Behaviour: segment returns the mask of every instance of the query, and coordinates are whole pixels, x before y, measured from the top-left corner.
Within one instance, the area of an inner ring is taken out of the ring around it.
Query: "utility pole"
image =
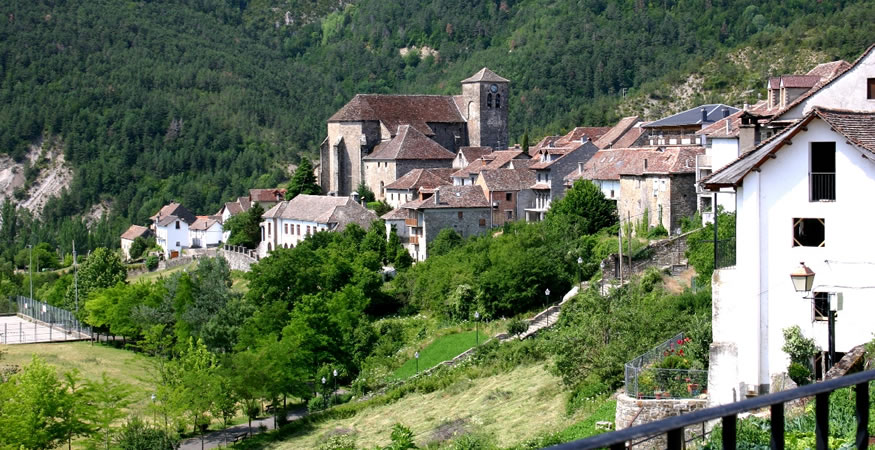
[[[29,253],[29,257],[30,261],[29,266],[30,290],[30,296],[31,302],[33,299],[33,290],[32,269],[33,262],[32,253],[32,244],[28,244]]]
[[[629,271],[630,277],[633,272],[632,263],[631,240],[631,227],[632,229],[630,212],[627,212],[627,223],[630,228],[630,232],[627,238],[627,243],[628,253],[627,257],[629,261]]]
[[[75,247],[75,239],[72,242],[73,265],[74,271],[74,287],[75,309],[76,315],[78,320],[79,307],[78,302],[78,283],[77,260],[77,255]]]
[[[717,193],[713,192],[712,209],[714,220],[713,219],[714,252],[714,270],[716,271],[718,268],[718,225],[717,202]]]
[[[619,259],[618,264],[620,285],[623,286],[623,266],[622,262],[623,258],[622,245],[622,229],[623,225],[620,217],[618,231],[618,239]]]

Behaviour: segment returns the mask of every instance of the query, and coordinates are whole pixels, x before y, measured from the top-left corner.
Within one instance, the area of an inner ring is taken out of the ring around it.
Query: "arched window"
[[[272,251],[271,243],[268,243],[267,246],[267,251],[270,252]]]
[[[487,104],[488,108],[492,108],[493,106],[493,97],[491,93],[490,92],[487,96]]]
[[[495,103],[495,108],[498,109],[500,108],[500,94],[496,94]]]
[[[383,195],[384,195],[385,192],[384,183],[382,180],[380,183],[380,194]]]

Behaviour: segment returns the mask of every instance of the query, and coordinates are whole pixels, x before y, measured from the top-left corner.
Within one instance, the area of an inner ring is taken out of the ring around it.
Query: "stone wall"
[[[682,218],[693,216],[697,210],[697,198],[695,186],[695,174],[679,174],[671,177],[670,182],[670,209],[663,212],[669,214],[670,227],[667,228],[670,233],[675,234],[680,232]]]
[[[687,247],[687,238],[693,231],[670,238],[657,241],[652,243],[647,247],[648,257],[642,260],[632,261],[632,272],[635,274],[639,273],[650,267],[664,268],[679,265],[686,265],[686,259],[685,254]],[[618,278],[617,269],[619,255],[613,254],[601,262],[601,268],[603,272],[603,279],[610,280]],[[623,268],[624,277],[628,277],[628,266],[629,262],[624,247]]]
[[[240,247],[225,246],[219,253],[228,261],[231,270],[238,270],[248,272],[251,270],[251,265],[256,263],[258,260],[255,255],[255,251],[248,251]]]
[[[635,399],[621,393],[617,398],[617,404],[615,416],[615,425],[617,430],[640,425],[688,413],[705,408],[707,403],[707,399],[669,399],[665,400],[645,399]],[[639,444],[628,447],[639,449],[666,448],[666,439],[664,434]],[[689,439],[702,434],[702,427],[686,427],[685,432],[685,439]]]

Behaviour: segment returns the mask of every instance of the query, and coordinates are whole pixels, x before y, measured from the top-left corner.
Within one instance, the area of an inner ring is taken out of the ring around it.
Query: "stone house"
[[[507,222],[514,221],[525,216],[525,206],[532,203],[534,196],[531,186],[536,182],[535,172],[528,169],[496,169],[481,171],[474,185],[481,187],[492,210],[489,227],[500,226]]]
[[[630,116],[619,119],[618,123],[597,138],[593,140],[595,145],[600,149],[619,148],[624,148],[633,147],[643,134],[642,122],[638,116]]]
[[[535,173],[535,182],[530,188],[534,193],[531,201],[524,208],[526,221],[538,221],[543,220],[551,202],[564,196],[565,190],[564,178],[579,168],[579,164],[585,163],[599,150],[592,141],[587,140],[585,143],[577,144],[570,150],[566,147],[542,147],[532,158],[533,162],[527,167]]]
[[[163,207],[154,215],[150,218],[153,222],[153,227],[155,231],[157,245],[163,249],[165,258],[170,258],[184,249],[190,247],[190,243],[189,226],[196,221],[196,216],[179,203],[173,202]]]
[[[391,184],[412,170],[417,169],[429,169],[442,168],[451,169],[452,163],[456,155],[429,138],[409,125],[400,125],[395,136],[391,140],[383,142],[377,145],[372,153],[363,158],[363,163],[366,183],[378,201],[388,200],[386,186]]]
[[[416,169],[412,170],[392,183],[386,186],[386,202],[393,208],[400,208],[402,204],[406,203],[415,199],[424,198],[431,195],[437,187],[445,185],[451,185],[450,176],[454,169]]]
[[[152,236],[152,231],[146,227],[136,225],[132,225],[120,236],[121,244],[121,249],[125,260],[130,260],[130,248],[136,238],[141,237],[145,239]]]
[[[579,178],[591,181],[600,188],[605,197],[610,200],[618,201],[620,197],[620,173],[636,160],[636,156],[629,154],[647,149],[616,148],[600,150],[591,158],[584,163],[579,163],[577,169],[564,178],[565,189],[572,187]]]
[[[646,214],[649,228],[661,225],[671,234],[680,234],[680,219],[694,215],[696,211],[695,164],[696,156],[704,153],[704,148],[693,146],[681,146],[646,150],[642,149],[626,153],[625,167],[620,171],[620,192],[618,204],[618,215],[623,220],[640,221]]]
[[[704,145],[701,136],[696,134],[696,132],[719,120],[739,111],[738,108],[722,104],[706,104],[686,110],[659,120],[640,125],[648,135],[646,146]]]
[[[291,200],[280,202],[265,212],[261,224],[261,241],[257,250],[260,257],[267,257],[275,248],[292,248],[311,235],[321,231],[342,231],[348,224],[355,223],[367,230],[377,218],[376,214],[366,208],[350,197],[341,197],[300,194]]]
[[[287,190],[284,188],[271,188],[267,189],[249,189],[249,200],[250,204],[257,203],[266,211],[278,203],[284,200]]]
[[[469,164],[485,155],[492,153],[493,149],[490,147],[461,147],[455,157],[452,164],[452,168],[456,170],[462,169],[468,166]]]
[[[327,136],[320,148],[319,180],[324,192],[336,195],[348,195],[362,180],[367,182],[363,160],[382,143],[394,139],[401,125],[408,125],[435,142],[454,155],[464,146],[502,148],[508,144],[507,123],[509,81],[484,68],[472,76],[462,81],[462,94],[453,96],[427,95],[357,95],[327,120]]]
[[[494,151],[488,154],[483,155],[469,164],[465,167],[451,174],[453,185],[459,186],[470,185],[474,185],[480,172],[486,170],[522,168],[528,167],[529,156],[520,149],[509,149],[507,150]]]
[[[407,212],[404,224],[408,227],[406,247],[414,261],[424,261],[428,256],[428,244],[433,241],[440,231],[445,228],[451,228],[464,237],[480,234],[488,230],[491,213],[491,208],[480,186],[439,186],[434,192],[432,196],[409,202],[403,205],[401,209]]]

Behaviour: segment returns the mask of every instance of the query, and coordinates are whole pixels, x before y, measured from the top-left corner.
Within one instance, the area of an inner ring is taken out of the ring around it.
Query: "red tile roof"
[[[583,165],[583,172],[575,171],[564,178],[565,185],[572,185],[577,179],[600,180],[619,180],[621,175],[638,175],[663,173],[668,174],[693,173],[695,169],[695,155],[704,154],[704,148],[693,146],[664,147],[662,149],[654,147],[605,149],[598,152],[588,161]],[[647,163],[647,169],[643,169],[645,159]]]
[[[517,191],[526,189],[535,184],[536,180],[535,174],[532,170],[522,169],[497,169],[480,172],[480,176],[489,191]]]
[[[814,87],[817,83],[821,81],[821,77],[814,75],[786,75],[781,77],[781,85],[785,88],[809,88]]]
[[[741,117],[745,112],[743,109],[725,118],[720,120],[696,132],[697,135],[705,135],[710,138],[729,138],[738,136],[741,122]],[[728,131],[726,125],[728,121],[730,125]]]
[[[848,69],[852,65],[844,60],[840,60],[827,63],[823,63],[818,65],[807,73],[807,75],[815,75],[821,77],[821,79],[827,80],[831,79],[840,73]]]
[[[286,192],[286,189],[282,188],[275,188],[271,189],[249,189],[249,200],[255,202],[275,202],[284,200]]]
[[[348,223],[357,223],[365,228],[369,227],[371,222],[376,219],[376,215],[348,197],[339,197],[301,194],[288,201],[283,201],[266,211],[262,217],[266,219],[278,218],[283,219],[307,221],[337,226],[336,230],[342,230]]]
[[[434,194],[430,198],[415,200],[404,204],[401,208],[410,209],[416,209],[420,210],[427,209],[451,208],[455,209],[470,208],[489,208],[489,204],[481,187],[476,185],[469,185],[467,186],[442,186],[436,189]]]
[[[451,175],[453,177],[466,177],[480,173],[483,170],[492,170],[502,168],[506,168],[513,161],[527,160],[529,156],[524,154],[521,150],[499,150],[483,155],[479,158],[471,162],[464,168],[459,170]]]
[[[607,132],[611,130],[611,127],[577,127],[556,141],[556,145],[562,145],[574,142],[581,143],[584,139],[588,139],[594,142]]]
[[[640,126],[633,126],[616,141],[613,145],[613,147],[620,148],[625,148],[632,147],[638,139],[638,138],[644,134],[644,128]]]
[[[206,231],[218,222],[216,219],[208,216],[198,216],[194,223],[191,224],[189,228],[190,230],[199,231]]]
[[[484,155],[491,153],[494,150],[490,147],[470,147],[466,146],[459,149],[459,153],[464,157],[464,159],[470,163]]]
[[[173,202],[161,208],[158,213],[149,218],[152,220],[158,220],[159,222],[167,216],[174,216],[179,218],[189,225],[196,220],[196,216],[179,203]]]
[[[393,135],[400,125],[410,125],[425,135],[434,135],[433,131],[427,123],[461,123],[466,122],[452,96],[420,95],[384,95],[358,94],[343,107],[328,119],[328,122],[363,121],[381,121]]]
[[[456,155],[420,132],[415,127],[408,125],[400,125],[396,136],[389,141],[381,143],[375,147],[373,153],[364,157],[363,160],[439,160],[443,159],[452,160]]]
[[[434,189],[439,186],[452,184],[450,179],[453,169],[413,169],[393,182],[385,186],[385,189],[404,190]]]
[[[461,83],[485,82],[506,83],[510,81],[502,77],[493,72],[489,68],[484,67],[474,75],[462,81]]]
[[[632,126],[639,122],[639,116],[630,116],[623,118],[613,127],[599,138],[594,144],[601,149],[612,147]]]
[[[121,235],[121,239],[129,240],[133,241],[138,237],[148,237],[152,232],[146,227],[136,225],[132,225]]]

